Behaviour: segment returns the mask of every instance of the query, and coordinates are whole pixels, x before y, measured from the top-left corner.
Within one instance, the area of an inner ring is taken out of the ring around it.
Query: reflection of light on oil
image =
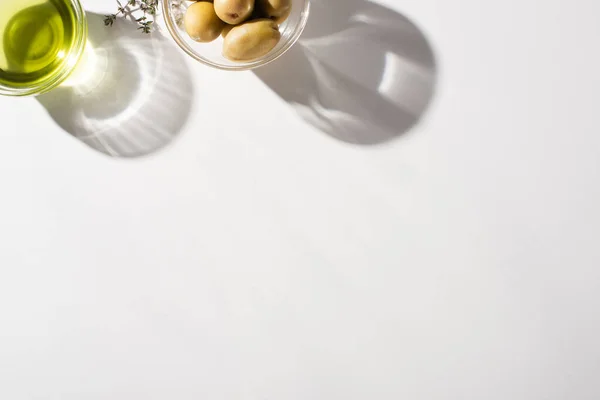
[[[150,153],[166,145],[179,131],[191,108],[192,91],[189,73],[182,57],[165,37],[140,35],[135,24],[124,23],[110,31],[100,28],[99,32],[91,30],[89,43],[66,83],[62,85],[46,97],[52,116],[70,133],[91,147],[103,153],[117,157],[131,157]],[[63,62],[69,62],[67,54]]]
[[[59,59],[63,59],[65,56],[65,52],[66,51],[62,50],[58,52],[57,57]]]
[[[77,59],[69,60],[69,63],[78,64],[69,78],[62,86],[71,87],[75,89],[77,93],[84,94],[92,90],[101,82],[103,77],[106,72],[108,60],[104,51],[99,51],[95,49],[88,43],[82,56],[78,63]]]
[[[117,41],[94,47],[88,44],[82,58],[71,77],[63,86],[68,86],[73,92],[81,110],[87,110],[79,115],[78,125],[85,134],[78,134],[81,139],[97,141],[108,154],[119,153],[112,149],[115,140],[125,140],[135,148],[142,148],[156,141],[160,137],[165,136],[165,132],[159,132],[154,124],[148,124],[140,111],[149,108],[149,102],[164,77],[163,52],[168,43],[156,41],[149,45],[137,39],[132,40],[125,37]],[[162,109],[162,103],[156,103],[155,107],[151,107],[153,116],[158,118]],[[142,129],[153,134],[146,134],[129,135],[130,133]],[[107,115],[101,110],[114,109],[114,113]],[[160,91],[165,93],[172,88],[168,85]],[[143,138],[146,143],[137,143],[138,138]],[[138,70],[136,76],[129,73]],[[127,65],[120,65],[125,61]]]
[[[127,106],[122,109],[120,113],[102,121],[93,130],[98,134],[109,130],[118,131],[132,121],[137,121],[138,125],[144,123],[139,118],[141,109],[148,106],[148,99],[152,98],[152,93],[155,91],[160,78],[163,73],[163,48],[158,45],[152,46],[150,53],[136,41],[121,41],[122,48],[137,61],[137,66],[139,69],[139,80],[140,84],[134,97]],[[115,85],[117,77],[113,75],[107,82],[103,82],[102,85]],[[97,121],[89,120],[90,125],[96,125]],[[155,109],[155,114],[160,110]]]

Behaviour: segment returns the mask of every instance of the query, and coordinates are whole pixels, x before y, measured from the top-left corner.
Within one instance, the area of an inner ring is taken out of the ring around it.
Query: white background
[[[0,206],[0,398],[8,400],[305,400],[309,399],[504,400],[595,400],[600,398],[600,205],[600,123],[598,116],[600,85],[600,2],[592,0],[560,1],[388,0],[385,30],[371,20],[371,31],[389,37],[401,15],[412,22],[417,51],[429,47],[436,61],[426,70],[379,45],[376,60],[365,60],[360,51],[339,51],[366,75],[380,77],[374,100],[388,99],[399,110],[413,106],[418,123],[374,144],[356,143],[334,134],[357,133],[366,141],[386,122],[360,117],[367,102],[344,96],[344,88],[320,75],[317,80],[327,120],[348,124],[336,130],[317,125],[303,106],[285,101],[300,89],[313,90],[290,78],[284,86],[270,82],[271,73],[228,73],[207,68],[176,52],[162,61],[130,46],[154,42],[127,40],[119,50],[105,40],[104,62],[118,62],[111,72],[117,86],[104,93],[107,112],[99,105],[57,92],[44,99],[0,98]],[[125,136],[135,134],[145,146],[144,132],[167,134],[164,148],[141,157],[128,157],[134,148]],[[105,13],[114,10],[110,0],[85,0],[87,10]],[[169,82],[146,79],[162,67],[173,70]],[[76,137],[81,131],[98,133],[108,157],[91,137]],[[286,74],[287,57],[268,67]],[[76,122],[67,122],[71,108],[84,107]],[[340,98],[322,98],[341,89]],[[143,82],[132,93],[131,80]],[[357,105],[356,120],[347,112]]]

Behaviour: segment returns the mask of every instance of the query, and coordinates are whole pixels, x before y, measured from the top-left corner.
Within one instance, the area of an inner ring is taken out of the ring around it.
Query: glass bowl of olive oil
[[[23,96],[42,94],[56,87],[66,80],[74,69],[83,54],[87,37],[87,22],[83,8],[78,0],[0,0],[0,95]]]

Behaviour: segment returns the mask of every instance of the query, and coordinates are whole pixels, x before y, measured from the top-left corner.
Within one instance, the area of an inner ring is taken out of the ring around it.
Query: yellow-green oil
[[[76,15],[69,0],[0,0],[0,84],[13,88],[26,87],[41,84],[51,79],[59,73],[67,55],[75,42]]]

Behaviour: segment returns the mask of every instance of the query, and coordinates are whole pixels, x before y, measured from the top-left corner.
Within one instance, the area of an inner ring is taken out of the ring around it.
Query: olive
[[[256,0],[256,7],[265,18],[269,18],[275,20],[279,25],[286,20],[290,14],[292,9],[292,0]]]
[[[250,17],[254,8],[254,0],[214,0],[214,6],[216,13],[221,20],[229,24],[234,25],[241,23]]]
[[[234,61],[249,61],[260,57],[266,54],[276,46],[281,37],[277,24],[273,20],[267,19],[259,19],[247,22],[232,28],[225,38],[223,46],[223,55],[228,59]]]
[[[216,39],[221,33],[226,24],[218,17],[212,3],[205,1],[200,1],[191,5],[187,10],[185,14],[184,21],[185,30],[192,39],[199,42],[210,42]]]

